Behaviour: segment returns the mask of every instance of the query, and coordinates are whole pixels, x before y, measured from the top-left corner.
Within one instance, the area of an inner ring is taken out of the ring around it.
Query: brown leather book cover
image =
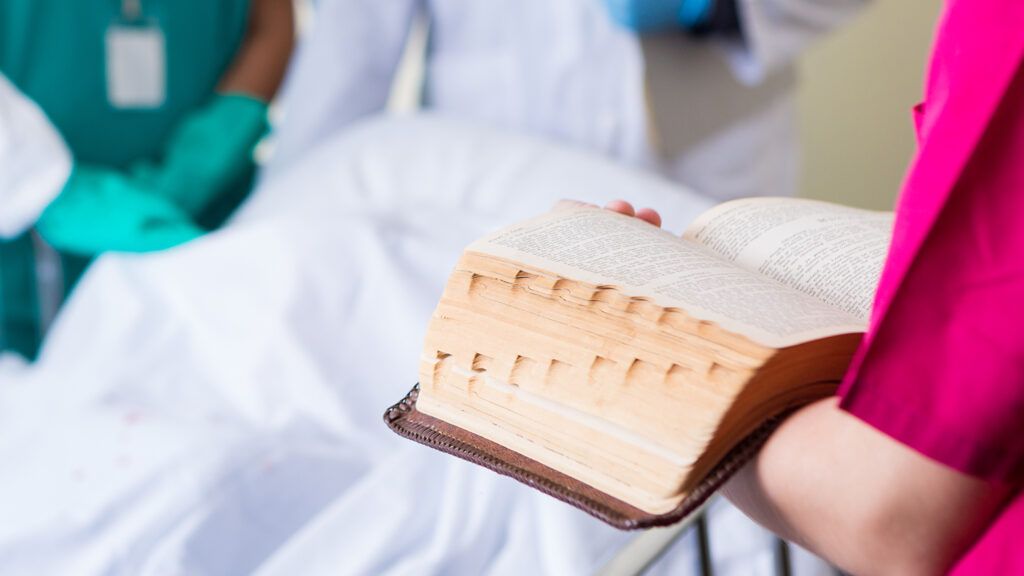
[[[418,383],[403,399],[385,412],[384,420],[393,431],[404,437],[510,477],[578,508],[619,529],[631,530],[670,525],[683,520],[693,513],[754,455],[785,417],[779,416],[771,419],[735,446],[701,483],[672,511],[662,514],[651,514],[612,497],[592,487],[489,440],[418,411],[416,405],[419,388]]]

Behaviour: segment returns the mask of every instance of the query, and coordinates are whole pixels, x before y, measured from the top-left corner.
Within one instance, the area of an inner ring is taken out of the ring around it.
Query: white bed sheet
[[[541,212],[562,196],[601,202],[620,196],[658,207],[675,231],[708,206],[707,201],[678,186],[548,144],[437,118],[375,120],[329,142],[287,172],[263,183],[229,228],[177,249],[150,256],[107,255],[95,263],[60,316],[34,367],[0,360],[0,574],[557,574],[592,574],[632,535],[610,529],[571,508],[502,477],[398,438],[383,425],[381,413],[413,385],[423,330],[452,265],[465,244],[495,227]],[[769,574],[773,563],[766,534],[721,506],[714,521],[717,573]],[[688,574],[694,566],[693,546],[682,543],[652,573]]]

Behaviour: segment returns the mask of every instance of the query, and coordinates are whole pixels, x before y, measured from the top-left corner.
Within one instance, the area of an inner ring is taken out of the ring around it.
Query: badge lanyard
[[[156,20],[144,18],[142,0],[121,0],[121,15],[107,29],[105,38],[107,94],[109,103],[115,108],[143,110],[161,108],[166,98],[166,64],[165,41],[163,32]]]

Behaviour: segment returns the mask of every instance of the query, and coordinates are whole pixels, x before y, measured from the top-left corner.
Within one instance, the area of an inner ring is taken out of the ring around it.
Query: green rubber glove
[[[216,94],[208,104],[187,116],[177,127],[167,142],[160,163],[137,164],[130,172],[141,181],[151,182],[160,195],[176,204],[195,219],[220,196],[248,178],[255,167],[253,152],[256,145],[269,129],[266,102],[241,94]]]
[[[36,225],[41,236],[55,248],[61,251],[84,256],[92,256],[109,251],[144,252],[164,249],[178,245],[198,237],[204,233],[182,209],[152,191],[148,186],[123,173],[114,170],[79,164],[57,199],[46,208]]]

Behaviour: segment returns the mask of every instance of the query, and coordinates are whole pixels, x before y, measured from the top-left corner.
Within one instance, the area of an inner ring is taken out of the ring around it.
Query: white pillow
[[[500,226],[543,213],[559,199],[568,198],[601,204],[618,197],[661,211],[667,228],[679,231],[714,202],[678,183],[619,164],[616,160],[524,134],[497,129],[438,114],[412,116],[385,116],[368,119],[326,140],[302,159],[264,178],[237,217],[237,222],[288,217],[305,220],[352,215],[423,224],[451,225],[453,217],[462,224],[470,223],[482,234]]]

